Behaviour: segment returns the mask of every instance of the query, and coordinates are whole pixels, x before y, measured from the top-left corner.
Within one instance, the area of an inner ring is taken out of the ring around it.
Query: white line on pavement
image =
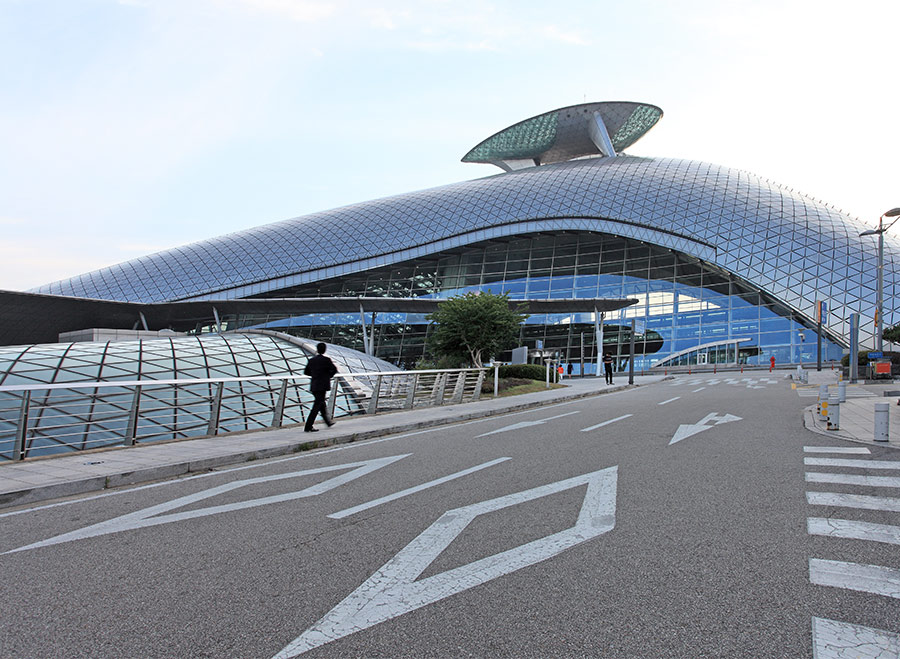
[[[813,655],[816,659],[886,659],[900,657],[900,635],[890,632],[868,627],[826,619],[814,617],[812,621]]]
[[[521,422],[490,431],[477,436],[475,437],[478,438],[513,430],[518,430],[537,425],[542,425],[548,421],[580,413],[579,409],[575,411],[531,421],[527,421]]]
[[[829,458],[804,458],[804,464],[811,466],[819,466],[842,467],[870,469],[895,470],[900,470],[900,461],[853,459]]]
[[[809,534],[831,537],[872,541],[896,545],[900,544],[900,526],[890,525],[833,518],[822,518],[812,517],[807,519],[807,529]]]
[[[658,403],[658,405],[665,405],[676,400],[680,399],[680,395],[676,397],[672,398]]]
[[[695,393],[703,390],[707,387],[700,387],[692,391],[692,393]]]
[[[840,588],[881,595],[894,598],[900,598],[900,570],[888,567],[810,558],[809,563],[809,570],[810,580],[813,584]]]
[[[875,487],[887,487],[900,488],[900,478],[896,477],[868,476],[825,473],[813,472],[806,472],[805,476],[807,482],[827,483],[851,485],[861,485]]]
[[[596,429],[630,417],[633,415],[631,414],[626,414],[603,422],[580,430],[582,432],[588,432]]]
[[[509,456],[499,458],[419,485],[349,508],[326,516],[333,519],[341,519],[362,511],[430,488],[445,483],[506,461],[511,459]]]
[[[900,512],[900,498],[884,497],[854,494],[822,492],[807,492],[807,502],[811,505],[820,505],[896,512]]]
[[[803,450],[807,453],[824,453],[847,454],[869,454],[871,453],[869,449],[864,447],[840,447],[818,446],[805,446]]]

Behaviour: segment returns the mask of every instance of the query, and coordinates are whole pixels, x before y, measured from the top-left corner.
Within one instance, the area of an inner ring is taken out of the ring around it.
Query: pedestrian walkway
[[[828,430],[826,418],[817,413],[815,404],[804,409],[804,422],[807,429],[827,436],[849,440],[870,445],[900,448],[900,395],[885,396],[885,392],[900,391],[900,384],[891,382],[883,384],[867,384],[862,381],[855,384],[847,384],[846,393],[846,401],[840,404],[839,430]],[[808,373],[808,381],[806,385],[796,384],[798,395],[812,399],[817,398],[820,384],[828,384],[830,393],[837,393],[839,371],[824,370],[820,372],[811,369]],[[879,402],[889,402],[889,430],[890,438],[888,442],[874,442],[874,420],[875,404]]]
[[[288,454],[304,450],[357,441],[528,409],[628,388],[626,375],[619,375],[613,385],[608,385],[599,377],[564,379],[562,388],[496,399],[489,395],[476,402],[336,419],[335,426],[314,434],[304,433],[302,426],[221,435],[213,437],[141,444],[131,447],[117,447],[4,464],[0,464],[0,508],[178,476],[243,462]],[[666,379],[664,375],[635,375],[635,386],[647,385]]]

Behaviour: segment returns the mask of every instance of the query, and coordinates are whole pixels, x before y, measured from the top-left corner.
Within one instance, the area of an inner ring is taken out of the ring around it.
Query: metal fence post
[[[329,399],[328,404],[328,419],[333,420],[338,388],[339,388],[340,376],[336,376],[333,380],[333,386],[331,390]]]
[[[210,417],[207,431],[207,435],[218,435],[220,412],[224,386],[224,382],[219,382],[217,386],[216,391],[210,406]]]
[[[885,442],[889,441],[889,410],[890,404],[886,402],[875,402],[874,419],[874,441],[881,442]]]
[[[495,362],[494,367],[494,398],[497,398],[499,394],[499,370],[500,364]]]
[[[419,379],[419,374],[414,374],[412,377],[412,382],[408,389],[404,406],[405,409],[413,409],[415,401],[415,397]]]
[[[367,410],[367,414],[375,414],[377,410],[378,402],[383,379],[383,375],[377,375],[376,382],[369,403]]]
[[[451,404],[457,404],[462,403],[466,378],[466,371],[464,370],[459,372],[453,394],[451,400]]]
[[[30,389],[23,392],[23,397],[20,406],[12,459],[15,461],[20,461],[24,459],[26,455],[26,442],[27,430],[31,393]]]
[[[286,399],[287,387],[287,380],[285,379],[281,381],[279,396],[273,411],[273,417],[271,427],[281,428],[283,419],[283,413]]]
[[[142,386],[136,384],[131,407],[124,436],[124,446],[132,446],[136,443],[137,428],[139,416],[140,402]]]
[[[438,406],[443,404],[445,380],[446,373],[439,373],[436,377],[433,392],[433,405]]]

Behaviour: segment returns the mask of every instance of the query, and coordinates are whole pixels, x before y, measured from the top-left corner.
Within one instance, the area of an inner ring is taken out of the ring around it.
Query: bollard
[[[839,402],[846,402],[846,382],[840,381],[838,384],[839,398]]]
[[[874,422],[874,441],[881,442],[887,442],[889,439],[889,403],[883,402],[875,403]]]
[[[823,401],[827,406],[828,392],[828,384],[822,384],[819,388],[817,403],[817,410],[822,416],[826,416],[826,414],[823,410]]]
[[[829,399],[824,399],[819,402],[819,412],[822,417],[827,421],[829,414]]]
[[[840,430],[840,402],[838,396],[834,394],[828,401],[827,430]]]

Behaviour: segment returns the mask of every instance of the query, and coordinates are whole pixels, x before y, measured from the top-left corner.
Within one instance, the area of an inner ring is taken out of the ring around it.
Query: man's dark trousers
[[[312,429],[314,423],[319,413],[321,413],[326,422],[326,424],[331,425],[331,421],[328,416],[327,413],[326,397],[327,391],[323,390],[311,392],[314,398],[314,403],[308,415],[305,427],[306,431]]]

